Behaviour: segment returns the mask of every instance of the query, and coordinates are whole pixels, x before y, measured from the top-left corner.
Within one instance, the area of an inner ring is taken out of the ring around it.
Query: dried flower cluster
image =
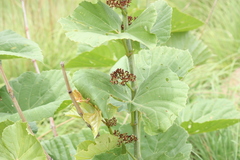
[[[129,3],[131,3],[131,0],[106,0],[106,4],[110,6],[112,9],[112,7],[124,9],[122,8],[127,7],[129,6]]]
[[[128,72],[129,71],[125,71],[122,69],[118,68],[117,70],[110,74],[111,78],[111,81],[109,81],[113,84],[120,84],[124,86],[128,81],[132,81],[132,82],[136,80],[136,76],[135,75]]]
[[[117,136],[119,138],[118,143],[118,145],[120,145],[124,143],[125,144],[134,142],[138,140],[136,136],[134,135],[127,135],[127,133],[121,133],[117,130],[114,130],[114,131],[113,135]]]
[[[117,125],[117,121],[116,117],[114,117],[110,119],[105,119],[105,122],[103,123],[107,124],[105,125],[109,127],[116,126]]]
[[[130,26],[134,20],[136,20],[137,17],[128,16],[128,25]],[[123,31],[124,29],[124,25],[122,23],[121,28]]]

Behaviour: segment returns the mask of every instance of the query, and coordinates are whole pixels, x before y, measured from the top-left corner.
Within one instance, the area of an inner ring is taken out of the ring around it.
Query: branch
[[[85,122],[90,129],[91,129],[91,126],[84,120],[83,116],[84,112],[83,111],[80,107],[74,96],[70,85],[69,82],[64,66],[64,62],[61,62],[60,64],[61,66],[63,75],[67,89],[67,90],[72,101],[74,106],[75,106],[75,107],[77,111],[77,112]]]

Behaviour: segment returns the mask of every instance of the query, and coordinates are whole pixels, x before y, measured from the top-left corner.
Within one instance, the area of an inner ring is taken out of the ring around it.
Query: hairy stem
[[[137,160],[141,160],[142,159],[141,154],[140,141],[141,143],[140,136],[140,123],[139,118],[141,113],[138,111],[133,111],[131,114],[131,125],[133,130],[133,134],[136,136],[138,140],[134,143],[134,156]],[[129,69],[130,73],[134,74],[135,72],[134,70],[135,66],[133,50],[131,40],[127,39],[128,40],[123,40],[123,43],[126,50],[126,56],[128,57]],[[128,27],[128,18],[127,9],[125,8],[122,9],[123,23],[124,29],[125,31]],[[136,82],[131,82],[131,99],[133,100],[135,96],[137,88],[137,86]]]

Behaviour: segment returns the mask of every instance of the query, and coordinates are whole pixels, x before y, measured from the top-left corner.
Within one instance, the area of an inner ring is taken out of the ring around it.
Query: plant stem
[[[15,96],[14,95],[12,87],[11,87],[7,78],[3,69],[2,65],[2,61],[0,59],[0,72],[2,76],[6,86],[8,92],[16,109],[19,115],[22,120],[22,122],[27,122],[27,121],[23,113],[17,100]],[[32,134],[34,135],[29,125],[28,126],[29,130],[31,133]]]
[[[140,126],[140,120],[139,118],[141,113],[140,112],[136,110],[136,111],[131,112],[131,125],[133,130],[133,134],[137,137],[138,140],[134,143],[134,155],[137,160],[141,160],[142,159],[141,154],[140,141],[141,143],[140,136],[140,131],[141,133]],[[127,39],[128,40],[124,40],[124,44],[126,51],[126,55],[128,58],[129,65],[129,69],[130,73],[134,74],[135,72],[134,70],[135,66],[133,50],[131,40]],[[125,31],[128,27],[128,16],[126,7],[122,9],[123,23],[124,29]],[[135,96],[137,88],[137,86],[136,82],[131,82],[131,99],[133,100]]]
[[[26,11],[25,6],[24,0],[20,0],[21,2],[23,14],[24,20],[25,31],[27,39],[31,39],[30,34],[28,23]],[[56,128],[53,117],[50,117],[49,120],[50,120],[50,124],[52,131],[54,135],[54,136],[58,136],[56,129]],[[32,59],[33,64],[36,71],[36,73],[40,74],[40,71],[37,63],[35,59]]]
[[[64,67],[64,63],[62,61],[60,64],[61,66],[63,75],[67,89],[70,97],[77,111],[77,112],[85,122],[90,129],[91,129],[91,126],[84,120],[83,115],[84,114],[83,110],[82,110],[74,97],[72,90],[70,86],[66,72]]]

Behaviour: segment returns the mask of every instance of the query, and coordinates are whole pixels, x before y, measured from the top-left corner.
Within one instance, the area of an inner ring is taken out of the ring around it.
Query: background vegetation
[[[190,98],[196,98],[200,97],[215,98],[221,97],[232,99],[240,110],[239,104],[240,86],[240,33],[239,35],[240,21],[239,17],[240,13],[240,1],[232,0],[166,0],[173,6],[205,22],[205,25],[198,29],[195,34],[205,42],[211,50],[212,56],[208,59],[207,63],[197,66],[185,80],[190,86]],[[39,64],[40,70],[59,69],[59,62],[63,60],[67,61],[77,53],[77,44],[67,39],[59,23],[57,23],[58,19],[66,16],[70,14],[72,10],[77,7],[79,1],[51,0],[40,0],[34,1],[26,0],[26,7],[30,31],[32,40],[38,43],[43,52],[44,58],[44,64]],[[225,160],[240,159],[240,123],[228,128],[213,132],[196,135],[192,135],[189,140],[193,145],[195,154],[191,154],[193,159],[201,159],[220,160]],[[25,34],[23,22],[23,18],[20,1],[12,0],[0,1],[0,30],[10,29],[24,36]],[[18,77],[22,73],[26,71],[34,71],[31,61],[24,59],[16,60],[4,60],[3,63],[8,78]],[[72,123],[78,120],[74,120],[64,125],[57,131],[61,134],[78,130],[79,123]],[[38,134],[41,135],[50,129],[46,120],[38,124],[43,126],[41,126]],[[58,113],[55,118],[58,125],[68,119],[62,113]],[[138,5],[146,5],[151,1],[138,0]],[[45,138],[52,136],[50,133]]]

